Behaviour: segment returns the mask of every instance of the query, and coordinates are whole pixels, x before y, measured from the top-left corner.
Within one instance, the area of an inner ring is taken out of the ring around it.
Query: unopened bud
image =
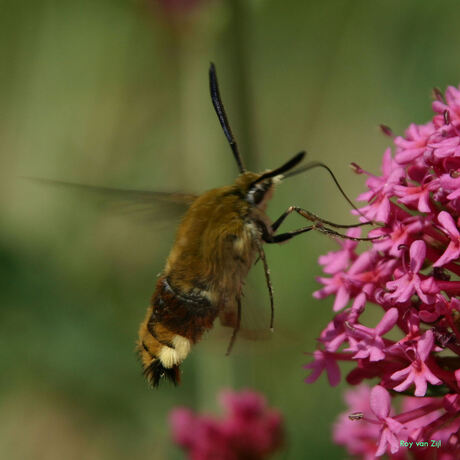
[[[394,135],[390,127],[387,126],[383,124],[380,124],[380,128],[383,134],[388,136],[392,138],[394,137]]]
[[[360,166],[353,162],[349,164],[351,168],[356,174],[363,174],[364,172],[364,171]]]
[[[446,125],[450,124],[450,114],[448,110],[446,110],[443,112],[444,122]]]
[[[444,96],[442,92],[439,88],[435,87],[434,89],[433,87],[433,94],[434,98],[440,102],[444,103]]]

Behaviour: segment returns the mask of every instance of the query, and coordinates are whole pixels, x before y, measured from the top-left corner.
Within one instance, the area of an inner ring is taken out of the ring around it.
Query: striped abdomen
[[[211,328],[218,313],[218,308],[212,304],[209,300],[202,296],[183,293],[171,286],[166,276],[159,277],[159,279],[145,318],[140,327],[137,348],[141,358],[146,378],[153,386],[158,386],[160,378],[165,377],[177,384],[180,380],[179,366],[189,353],[191,344],[196,343],[207,329]]]

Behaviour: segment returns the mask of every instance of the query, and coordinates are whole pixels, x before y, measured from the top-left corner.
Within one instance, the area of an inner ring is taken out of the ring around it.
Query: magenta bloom
[[[378,227],[369,232],[370,237],[381,237],[361,248],[355,243],[340,241],[340,249],[319,258],[325,275],[317,279],[323,286],[313,294],[318,300],[333,295],[335,317],[320,334],[318,349],[313,354],[313,361],[304,367],[313,371],[306,380],[309,384],[318,379],[323,371],[327,372],[330,383],[336,385],[340,377],[338,363],[343,360],[356,364],[345,379],[352,385],[360,384],[366,379],[373,379],[375,386],[372,390],[358,389],[365,402],[349,401],[350,413],[362,412],[350,420],[343,414],[334,428],[335,442],[345,445],[349,453],[368,460],[386,454],[392,459],[417,459],[440,458],[451,460],[460,459],[460,294],[460,90],[449,86],[444,98],[438,93],[433,105],[434,115],[431,121],[423,125],[411,124],[405,134],[394,139],[394,157],[390,148],[383,155],[382,175],[374,175],[353,164],[356,172],[367,176],[366,183],[368,190],[357,198],[367,203],[358,211],[352,211],[361,221],[370,220]],[[443,441],[434,453],[414,444],[432,439]],[[362,314],[367,308],[380,310],[373,325],[367,325]],[[399,393],[402,398],[399,413],[391,412],[391,400]],[[353,236],[359,235],[358,230],[353,230]]]
[[[345,239],[338,242],[343,249],[340,251],[332,251],[325,255],[319,257],[319,263],[324,266],[323,271],[328,274],[333,274],[342,271],[349,266],[350,262],[355,260],[357,256],[354,251],[358,243],[357,241]],[[347,233],[348,236],[359,237],[361,232],[359,228],[352,228]]]
[[[305,380],[308,383],[313,383],[325,369],[326,370],[329,382],[331,386],[335,386],[339,384],[340,380],[340,369],[333,354],[325,351],[319,350],[314,351],[314,361],[304,366],[305,369],[312,369],[313,371],[311,375]]]
[[[351,420],[348,415],[352,413],[359,414],[371,414],[370,401],[370,387],[361,385],[351,390],[346,391],[344,397],[347,404],[347,412],[341,414],[338,418],[334,426],[333,433],[333,439],[335,443],[346,446],[349,453],[363,458],[370,459],[375,458],[375,454],[377,450],[377,445],[376,441],[378,438],[380,430],[379,425],[362,420]]]
[[[451,215],[445,211],[441,211],[438,216],[438,221],[441,225],[443,230],[447,233],[450,239],[450,242],[447,248],[443,254],[433,265],[435,267],[441,267],[451,261],[458,260],[460,255],[460,234],[454,221]]]
[[[353,329],[349,332],[349,338],[350,347],[345,350],[354,352],[353,359],[358,359],[369,358],[369,361],[379,361],[385,359],[385,344],[381,336],[393,328],[398,318],[398,312],[396,308],[392,308],[386,312],[386,313],[375,329],[369,328],[360,324],[356,324]]]
[[[439,385],[443,382],[433,374],[425,363],[429,356],[434,344],[434,339],[432,331],[428,330],[418,341],[414,352],[415,356],[409,366],[392,374],[390,379],[397,381],[404,379],[402,383],[393,388],[396,391],[405,391],[411,384],[415,384],[414,396],[425,396],[428,382],[435,385]]]
[[[391,303],[406,303],[415,292],[423,302],[429,304],[434,302],[434,298],[429,296],[430,291],[435,292],[437,289],[432,277],[425,277],[419,274],[426,256],[426,246],[424,241],[420,240],[415,240],[410,247],[410,264],[407,270],[400,270],[394,274],[401,273],[401,276],[394,280],[387,283],[385,288],[392,293],[387,296]]]
[[[283,436],[283,425],[281,415],[277,411],[267,408],[265,400],[261,395],[249,390],[244,390],[240,392],[224,391],[219,395],[219,400],[226,412],[225,418],[219,419],[210,416],[195,414],[187,408],[178,408],[173,410],[170,415],[170,421],[172,429],[174,442],[184,449],[191,460],[237,460],[241,459],[256,460],[266,459],[282,446]]]
[[[380,426],[379,441],[378,447],[375,455],[380,456],[384,454],[388,445],[392,454],[393,454],[399,450],[401,436],[397,436],[404,430],[404,426],[393,418],[389,416],[391,408],[391,399],[387,390],[380,386],[376,386],[371,390],[370,399],[370,406],[372,411],[376,417]]]

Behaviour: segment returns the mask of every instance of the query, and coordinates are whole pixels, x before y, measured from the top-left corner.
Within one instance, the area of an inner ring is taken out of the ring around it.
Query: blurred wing
[[[242,323],[238,332],[237,337],[249,340],[267,340],[272,336],[269,327],[263,328],[258,318],[248,317],[249,308],[245,308],[243,304],[242,309]],[[222,326],[231,328],[235,328],[237,324],[237,308],[227,307],[219,312],[219,320]]]
[[[127,213],[143,217],[151,220],[156,219],[176,217],[184,214],[193,201],[197,198],[197,195],[192,194],[123,189],[68,182],[57,180],[27,177],[26,179],[42,184],[60,187],[81,193],[85,193],[97,199],[103,205],[107,206],[110,210],[123,213]]]

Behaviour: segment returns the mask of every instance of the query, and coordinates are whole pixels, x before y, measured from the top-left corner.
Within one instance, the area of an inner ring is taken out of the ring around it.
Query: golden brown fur
[[[178,367],[188,352],[187,343],[195,343],[206,329],[210,329],[216,316],[220,315],[222,325],[235,327],[236,321],[236,310],[244,280],[255,259],[261,240],[261,233],[256,222],[261,221],[270,226],[265,212],[266,200],[258,206],[251,205],[245,198],[249,185],[261,175],[247,172],[239,176],[234,185],[211,190],[198,197],[192,204],[183,218],[176,235],[176,239],[144,320],[140,326],[138,348],[147,378],[155,385],[164,374],[174,382],[179,372]],[[173,341],[179,342],[179,347],[174,346]],[[268,200],[272,193],[267,193]],[[167,373],[172,371],[172,377]]]

